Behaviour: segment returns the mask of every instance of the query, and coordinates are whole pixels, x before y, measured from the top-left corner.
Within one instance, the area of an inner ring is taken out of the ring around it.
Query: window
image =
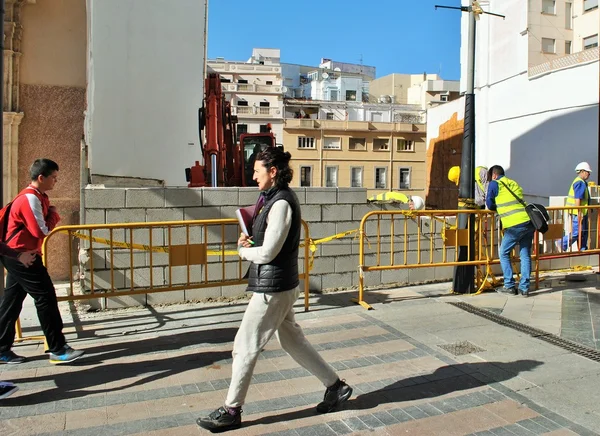
[[[259,102],[259,106],[262,107],[270,107],[270,102]]]
[[[572,3],[567,2],[566,4],[565,2],[565,28],[568,29],[572,29]]]
[[[414,141],[411,140],[399,139],[397,141],[397,151],[400,152],[411,152],[415,151],[414,146]]]
[[[313,137],[298,137],[298,148],[310,149],[314,149],[315,147],[315,138]]]
[[[411,169],[409,168],[400,168],[399,172],[400,176],[400,178],[399,189],[404,190],[410,189],[410,177]]]
[[[259,132],[262,133],[268,133],[270,130],[268,125],[260,125],[260,128]]]
[[[542,38],[542,52],[547,53],[555,53],[555,39],[547,38]]]
[[[350,90],[346,91],[346,101],[356,101],[356,91],[354,90]]]
[[[381,168],[375,168],[375,189],[386,189],[387,175],[387,168],[383,167]]]
[[[571,49],[572,51],[571,41],[565,41],[565,54],[570,54],[572,53]]]
[[[237,138],[239,142],[240,135],[248,132],[248,126],[245,124],[237,124]]]
[[[248,84],[248,80],[244,79],[238,79],[237,83],[240,84]]]
[[[338,98],[339,93],[337,89],[330,89],[329,93],[330,97],[330,101],[338,101],[339,97]]]
[[[240,100],[237,102],[237,106],[243,106],[247,107],[248,105],[248,101],[244,100]]]
[[[324,140],[323,148],[326,149],[331,149],[340,150],[341,148],[341,138],[339,137],[325,137]]]
[[[334,114],[330,112],[329,112],[327,113],[326,114],[326,119],[329,120],[334,120]]]
[[[388,144],[389,139],[383,139],[377,138],[375,139],[374,140],[374,151],[385,151],[389,150],[389,142]]]
[[[598,46],[598,34],[584,38],[583,40],[583,44],[584,50],[590,49]]]
[[[266,81],[266,85],[273,85],[273,81]]]
[[[556,3],[555,0],[542,0],[542,13],[546,14],[550,14],[554,15],[556,13],[555,10]]]
[[[336,166],[327,166],[325,167],[326,173],[326,187],[337,187],[337,179],[338,167]]]
[[[350,138],[349,141],[349,150],[362,150],[362,151],[366,150],[366,138]]]
[[[362,187],[362,178],[363,168],[361,167],[351,167],[351,187],[359,188]]]
[[[447,102],[448,100],[448,95],[444,94],[440,95],[440,101],[443,102]]]
[[[590,11],[590,10],[598,8],[598,0],[584,0],[584,12]]]
[[[308,166],[303,166],[301,167],[300,168],[300,186],[303,187],[309,187],[311,186],[312,178],[312,167]]]
[[[383,114],[380,112],[375,112],[371,113],[371,121],[374,122],[382,122],[383,120]]]

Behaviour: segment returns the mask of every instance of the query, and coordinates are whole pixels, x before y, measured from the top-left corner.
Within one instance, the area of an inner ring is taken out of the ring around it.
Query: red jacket
[[[50,204],[48,196],[40,191],[36,188],[30,185],[19,193],[13,202],[10,212],[6,234],[8,239],[17,229],[20,229],[16,235],[7,244],[9,247],[19,251],[25,251],[36,250],[41,252],[41,247],[43,240],[50,231],[56,226],[60,219],[58,213],[50,210]]]

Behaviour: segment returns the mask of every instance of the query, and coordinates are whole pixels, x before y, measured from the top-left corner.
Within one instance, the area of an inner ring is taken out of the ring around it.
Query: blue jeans
[[[578,241],[579,231],[579,222],[578,215],[571,215],[572,219],[572,230],[571,234],[563,237],[562,244],[563,251],[567,251],[570,246],[575,242]],[[588,230],[588,214],[582,216],[581,223],[581,246],[578,248],[581,250],[587,250]]]
[[[529,292],[530,282],[531,260],[531,249],[534,232],[534,228],[530,221],[528,222],[511,227],[505,229],[500,249],[500,261],[503,272],[504,280],[504,287],[508,289],[515,289],[515,281],[513,277],[513,271],[510,259],[510,254],[513,248],[518,244],[520,248],[520,253],[521,275],[519,286],[519,290],[524,293]]]

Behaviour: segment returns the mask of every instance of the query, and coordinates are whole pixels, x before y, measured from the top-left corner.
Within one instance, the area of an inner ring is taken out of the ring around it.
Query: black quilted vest
[[[248,275],[248,292],[279,292],[294,289],[299,285],[298,272],[298,256],[301,228],[301,213],[298,200],[293,190],[287,189],[275,189],[262,193],[265,201],[261,211],[254,218],[252,229],[252,236],[256,247],[262,246],[267,226],[267,219],[270,209],[277,200],[286,200],[292,209],[292,220],[290,230],[282,248],[275,258],[269,264],[257,264],[251,263]]]

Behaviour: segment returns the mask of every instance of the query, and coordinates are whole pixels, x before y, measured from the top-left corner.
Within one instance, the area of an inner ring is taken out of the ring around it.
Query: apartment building
[[[423,110],[433,106],[455,100],[460,96],[459,92],[460,82],[444,80],[437,74],[398,74],[394,73],[374,80],[369,84],[369,102],[390,102],[405,104],[420,105]]]
[[[533,0],[528,2],[527,25],[524,31],[528,36],[528,66],[532,67],[566,55],[576,53],[598,46],[598,29],[599,25],[598,0]]]
[[[283,134],[283,114],[282,99],[286,89],[283,84],[282,69],[280,62],[280,49],[272,49],[254,48],[250,58],[246,62],[230,61],[220,58],[207,61],[208,72],[217,72],[221,75],[222,89],[232,106],[232,114],[238,116],[237,134],[266,132],[270,123],[278,144],[282,142]]]

